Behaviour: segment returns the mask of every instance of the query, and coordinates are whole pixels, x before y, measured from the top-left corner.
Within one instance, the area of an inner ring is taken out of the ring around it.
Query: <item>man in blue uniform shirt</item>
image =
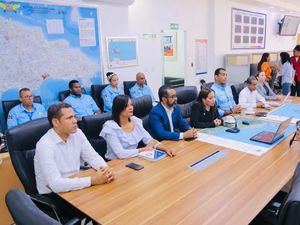
[[[64,101],[64,102],[70,104],[73,109],[78,120],[81,120],[83,116],[93,115],[96,114],[100,114],[101,112],[97,105],[91,96],[84,94],[82,94],[82,89],[80,84],[79,81],[75,80],[71,80],[69,83],[70,94]]]
[[[153,103],[155,100],[155,98],[151,89],[146,83],[145,74],[140,72],[136,74],[136,79],[137,83],[131,88],[130,89],[130,95],[132,99],[133,99],[146,95],[150,95],[152,99]]]
[[[219,68],[215,70],[215,72],[214,77],[215,81],[211,88],[215,91],[216,99],[216,101],[218,108],[219,113],[222,117],[232,113],[237,113],[241,111],[241,106],[236,104],[233,98],[233,95],[231,89],[227,84],[227,73],[225,69],[223,68]]]
[[[30,89],[26,88],[22,88],[19,92],[19,99],[21,103],[17,105],[9,111],[7,122],[7,127],[10,128],[24,123],[29,121],[47,116],[46,113],[45,108],[40,104],[32,102],[34,98],[32,93]]]
[[[149,115],[149,121],[152,121],[149,125],[152,137],[158,140],[175,140],[195,138],[197,137],[197,130],[190,127],[188,123],[184,120],[180,113],[180,110],[178,106],[176,106],[177,100],[176,91],[168,86],[162,86],[159,90],[159,96],[160,102],[154,107],[152,109]]]

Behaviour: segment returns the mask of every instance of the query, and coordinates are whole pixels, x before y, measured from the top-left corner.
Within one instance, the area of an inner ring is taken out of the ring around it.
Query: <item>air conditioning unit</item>
[[[128,6],[134,3],[135,0],[96,0],[94,1],[100,2],[112,4],[124,5]]]

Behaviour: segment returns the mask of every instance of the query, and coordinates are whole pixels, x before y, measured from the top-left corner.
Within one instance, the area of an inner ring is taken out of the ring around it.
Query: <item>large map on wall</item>
[[[70,79],[77,79],[81,81],[83,85],[88,87],[92,83],[101,83],[101,67],[97,7],[87,6],[83,7],[62,5],[53,5],[30,2],[4,1],[0,0],[0,77],[1,81],[0,90],[0,95],[1,99],[10,99],[18,97],[17,92],[20,87],[28,87],[32,89],[36,95],[41,95],[43,103],[46,107],[56,101],[58,92],[62,90],[68,89],[67,84]]]

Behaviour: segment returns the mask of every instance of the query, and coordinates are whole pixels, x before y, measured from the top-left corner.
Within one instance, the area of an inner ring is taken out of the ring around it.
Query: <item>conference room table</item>
[[[171,224],[222,224],[239,225],[248,224],[275,195],[291,179],[295,168],[300,159],[300,143],[296,142],[290,147],[289,142],[291,137],[289,136],[274,148],[261,156],[257,156],[219,146],[197,141],[163,141],[164,145],[174,149],[177,154],[172,158],[168,157],[155,162],[149,161],[142,158],[135,158],[120,160],[113,160],[107,163],[113,168],[115,175],[115,180],[108,184],[95,186],[80,190],[63,193],[59,195],[100,224]],[[201,171],[190,169],[189,165],[218,150],[222,150],[228,154]],[[133,162],[143,165],[144,169],[136,171],[124,166],[129,162]],[[83,176],[89,174],[92,170],[82,171]],[[292,99],[297,102],[296,98]]]

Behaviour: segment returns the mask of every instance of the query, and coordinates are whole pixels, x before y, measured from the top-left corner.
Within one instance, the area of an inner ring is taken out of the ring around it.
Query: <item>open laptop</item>
[[[263,131],[257,134],[250,138],[250,140],[259,142],[268,144],[272,144],[278,140],[284,137],[284,133],[288,127],[292,119],[292,117],[290,117],[290,118],[286,120],[281,122],[276,132]]]

